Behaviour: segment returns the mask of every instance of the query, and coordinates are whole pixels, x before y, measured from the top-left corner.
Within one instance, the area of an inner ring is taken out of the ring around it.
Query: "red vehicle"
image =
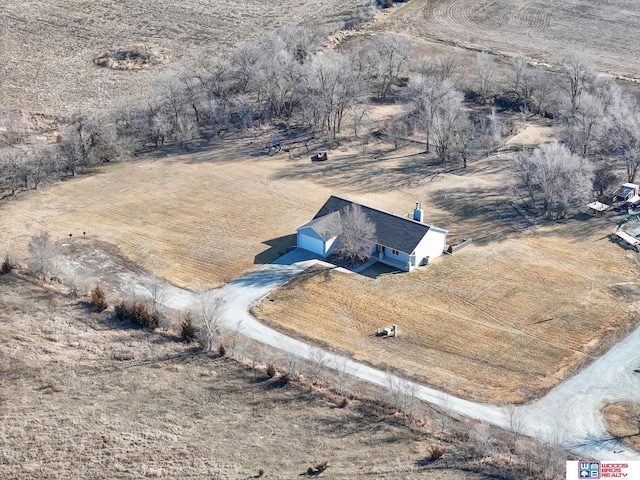
[[[322,151],[317,154],[317,160],[320,161],[327,161],[328,159],[328,155],[326,151]]]

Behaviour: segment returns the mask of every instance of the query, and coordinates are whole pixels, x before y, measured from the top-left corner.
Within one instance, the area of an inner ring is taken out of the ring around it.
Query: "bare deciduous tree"
[[[593,166],[590,161],[574,154],[564,145],[555,142],[542,145],[529,154],[520,155],[514,162],[516,175],[529,191],[530,198],[535,208],[538,196],[542,205],[542,211],[549,219],[566,217],[570,208],[580,205],[590,197],[593,179]]]
[[[565,127],[562,131],[562,139],[576,154],[586,157],[591,155],[599,139],[603,133],[605,108],[600,98],[583,91],[579,103],[565,112]]]
[[[616,174],[614,168],[607,162],[602,162],[594,171],[593,189],[599,202],[606,202],[608,196],[620,182],[619,178]]]
[[[397,150],[402,143],[405,142],[409,134],[409,128],[406,118],[395,118],[385,122],[382,128],[382,133],[394,144],[394,150]]]
[[[368,259],[371,253],[372,247],[376,240],[376,233],[375,226],[364,211],[359,205],[353,204],[340,212],[341,232],[338,239],[338,243],[337,253],[349,260],[352,264],[359,260],[364,260]]]
[[[411,57],[412,51],[410,42],[404,38],[396,35],[384,35],[376,37],[374,41],[373,49],[376,55],[377,74],[375,84],[376,93],[381,98],[387,98],[391,92],[392,87],[401,84],[402,78],[407,76],[408,67]]]
[[[18,148],[6,147],[0,149],[0,182],[0,189],[7,189],[11,195],[16,196],[17,192],[28,187],[27,181],[28,177],[28,166],[26,160],[26,152]]]
[[[352,66],[348,57],[335,52],[330,52],[321,56],[316,56],[310,61],[306,70],[306,77],[307,83],[302,86],[306,91],[299,96],[306,97],[306,104],[316,122],[322,122],[322,126],[335,137],[340,132],[344,116],[360,98],[363,92],[360,74]]]
[[[491,82],[494,71],[494,60],[492,56],[485,51],[477,53],[475,62],[478,85],[478,94],[482,102],[485,103],[491,94]]]
[[[35,276],[42,279],[48,279],[55,273],[57,260],[59,254],[57,246],[53,242],[49,233],[43,231],[39,234],[32,237],[28,245],[29,256],[27,263],[30,273]]]
[[[455,89],[452,83],[447,80],[441,81],[436,77],[432,75],[421,75],[410,80],[407,90],[407,97],[414,106],[415,125],[416,129],[424,134],[427,153],[430,149],[431,137],[433,129],[433,121],[439,109],[453,101],[454,98],[461,98],[461,96]]]
[[[231,61],[234,68],[233,72],[233,76],[239,89],[243,94],[253,90],[255,86],[254,82],[255,78],[256,70],[262,55],[260,48],[256,45],[248,43],[240,43],[235,49],[232,54]]]
[[[224,308],[225,302],[225,298],[218,293],[210,291],[204,291],[200,286],[196,290],[196,306],[193,313],[198,323],[198,340],[205,352],[212,352],[220,335],[219,330],[220,317]]]
[[[583,54],[573,52],[566,55],[560,59],[558,66],[561,76],[560,88],[565,92],[573,109],[577,108],[580,102],[581,96],[595,77],[595,66],[588,57]]]
[[[448,158],[450,150],[453,145],[458,132],[468,127],[468,117],[466,112],[463,107],[462,98],[462,94],[458,93],[457,95],[452,95],[442,102],[440,106],[436,111],[432,121],[431,138],[439,160],[443,162]]]
[[[349,371],[346,360],[342,357],[335,354],[332,367],[334,371],[333,377],[334,381],[334,388],[336,392],[341,395],[345,395],[349,392],[354,379],[350,374]]]

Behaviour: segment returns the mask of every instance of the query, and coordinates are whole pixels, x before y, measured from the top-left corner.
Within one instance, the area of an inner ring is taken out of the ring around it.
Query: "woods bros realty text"
[[[571,480],[591,478],[591,479],[612,478],[624,478],[636,480],[640,480],[640,461],[618,462],[603,462],[592,460],[582,460],[578,461],[567,461],[567,480]]]

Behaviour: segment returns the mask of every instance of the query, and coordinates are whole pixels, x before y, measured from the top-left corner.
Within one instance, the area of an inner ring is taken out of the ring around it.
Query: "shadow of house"
[[[254,264],[267,264],[272,262],[292,249],[296,247],[296,236],[294,233],[265,241],[262,243],[271,247],[259,253],[254,258]]]

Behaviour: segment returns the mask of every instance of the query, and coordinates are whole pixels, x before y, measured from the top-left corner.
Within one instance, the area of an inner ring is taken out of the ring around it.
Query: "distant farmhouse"
[[[445,250],[447,231],[422,222],[424,213],[417,203],[412,218],[407,218],[355,203],[332,195],[311,221],[297,229],[297,246],[324,257],[330,255],[338,246],[342,227],[340,214],[352,205],[359,205],[370,221],[376,226],[376,242],[370,255],[380,262],[405,271],[410,271],[418,266],[426,264],[432,259],[442,254]]]

